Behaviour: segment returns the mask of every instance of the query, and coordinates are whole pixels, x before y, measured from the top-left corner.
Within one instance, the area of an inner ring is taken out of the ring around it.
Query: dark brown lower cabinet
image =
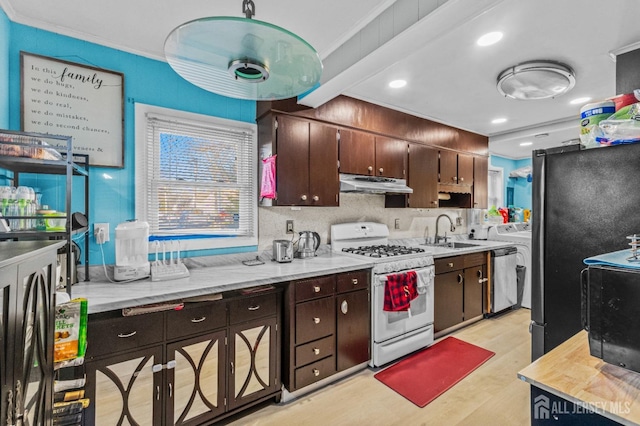
[[[293,392],[354,366],[367,362],[370,358],[370,345],[371,331],[369,290],[370,270],[363,270],[293,281],[289,284],[285,292],[283,351],[283,383],[288,391]]]
[[[0,404],[0,424],[52,425],[54,319],[56,258],[57,250],[63,243],[36,241],[0,242],[0,346],[0,383],[1,389]]]
[[[92,402],[86,413],[86,424],[107,425],[133,424],[194,426],[208,424],[240,411],[245,407],[270,398],[280,398],[280,340],[278,328],[280,321],[281,292],[276,290],[256,295],[228,294],[222,300],[210,302],[186,303],[184,309],[123,317],[119,311],[90,315],[88,325],[88,347],[86,366],[87,379],[86,392]]]
[[[337,314],[336,325],[336,348],[337,370],[342,371],[367,361],[370,359],[370,340],[371,336],[370,327],[370,322],[365,320],[370,314],[370,303],[369,292],[366,290],[360,290],[336,295],[336,310]]]
[[[163,357],[163,348],[160,344],[152,347],[122,354],[115,354],[104,359],[86,363],[87,383],[85,389],[91,403],[85,412],[85,424],[106,425],[135,424],[162,425],[162,400],[164,393],[162,361]]]
[[[434,300],[434,329],[436,333],[450,328],[469,320],[480,317],[486,312],[487,270],[487,256],[486,252],[435,259]]]
[[[165,405],[165,417],[169,425],[197,425],[214,418],[224,413],[225,383],[226,352],[225,344],[226,332],[222,330],[168,344],[167,349],[168,361],[173,368],[167,368],[167,396]]]
[[[464,282],[462,269],[460,270],[436,275],[434,282],[434,331],[437,332],[448,328],[463,322],[463,301],[464,297],[463,286]]]
[[[464,269],[464,320],[475,318],[486,313],[485,306],[485,290],[487,281],[486,278],[486,264],[482,264]]]

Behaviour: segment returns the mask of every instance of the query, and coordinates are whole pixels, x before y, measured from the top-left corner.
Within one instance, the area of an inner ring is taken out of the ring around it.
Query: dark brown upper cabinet
[[[276,180],[277,194],[276,205],[321,206],[339,206],[339,200],[338,155],[337,128],[318,123],[281,115],[276,117],[275,153],[277,154],[276,165]]]
[[[488,157],[474,157],[473,174],[474,172],[473,187],[473,208],[488,208],[488,165],[489,161]]]
[[[375,176],[404,179],[406,175],[407,153],[408,143],[404,141],[370,134],[362,132],[342,129],[340,135],[339,156],[341,173]]]
[[[413,193],[409,195],[409,203],[408,207],[417,208],[434,208],[438,207],[438,190],[437,186],[438,178],[438,151],[419,144],[410,144],[408,160],[409,165],[408,170],[408,185],[413,189]]]
[[[444,184],[464,185],[470,187],[473,183],[473,165],[474,167],[473,159],[474,157],[470,155],[448,151],[440,151],[440,176],[439,183]]]
[[[375,139],[373,135],[367,133],[341,129],[340,132],[339,153],[340,167],[339,169],[341,173],[364,175],[375,175],[374,169],[375,165]]]

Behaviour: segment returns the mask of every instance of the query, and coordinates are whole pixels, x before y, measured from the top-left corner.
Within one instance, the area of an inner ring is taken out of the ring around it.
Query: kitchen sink
[[[432,247],[453,248],[468,248],[477,247],[481,246],[478,244],[463,242],[453,241],[449,241],[451,242],[441,243],[427,243],[422,245],[424,245]]]

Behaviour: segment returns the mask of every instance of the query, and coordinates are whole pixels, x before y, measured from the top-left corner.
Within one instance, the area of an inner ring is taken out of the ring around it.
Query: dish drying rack
[[[189,277],[190,273],[182,261],[179,241],[170,240],[161,242],[156,240],[155,245],[155,259],[151,265],[151,281],[161,281]],[[162,260],[159,255],[160,246],[162,246]]]
[[[640,262],[640,254],[638,251],[640,244],[640,235],[636,234],[634,234],[626,237],[626,238],[630,240],[629,244],[631,247],[631,256],[626,259],[627,261],[632,262]]]

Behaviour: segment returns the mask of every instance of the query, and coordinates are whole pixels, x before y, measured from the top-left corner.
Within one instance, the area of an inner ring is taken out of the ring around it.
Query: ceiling
[[[579,97],[590,97],[593,102],[615,95],[615,55],[640,47],[640,26],[636,24],[640,11],[640,0],[622,0],[606,2],[599,0],[361,0],[354,2],[339,0],[304,2],[297,0],[254,0],[257,19],[283,27],[299,35],[315,47],[323,61],[324,69],[320,87],[299,101],[305,105],[316,107],[342,94],[489,136],[491,153],[514,159],[530,157],[532,149],[545,148],[578,138],[580,104],[572,105],[568,102]],[[185,22],[205,16],[242,16],[242,0],[184,0],[159,3],[155,0],[58,0],[54,2],[38,0],[0,0],[0,5],[12,21],[81,39],[151,58],[164,60],[163,47],[165,39],[172,29]],[[574,69],[577,83],[571,92],[553,99],[530,101],[518,101],[502,97],[495,87],[497,76],[508,67],[527,61],[542,59],[561,61]],[[489,31],[501,31],[505,35],[499,43],[485,47],[476,46],[476,39]],[[388,82],[399,78],[409,83],[402,89],[389,89]],[[499,116],[508,120],[501,124],[491,124]],[[520,147],[521,142],[533,142],[530,146]]]

